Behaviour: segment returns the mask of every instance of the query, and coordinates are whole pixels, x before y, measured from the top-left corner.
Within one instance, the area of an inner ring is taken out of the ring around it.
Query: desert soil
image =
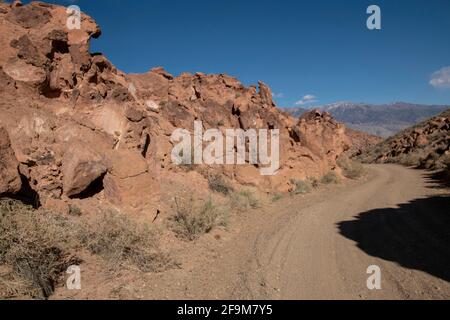
[[[103,284],[98,283],[98,274],[90,274],[87,270],[85,279],[96,279],[70,298],[205,299],[446,299],[450,298],[450,250],[449,219],[450,191],[432,179],[429,172],[411,169],[395,165],[369,165],[367,176],[357,181],[348,181],[335,186],[327,186],[309,195],[288,196],[261,209],[250,211],[232,222],[232,227],[230,231],[217,230],[185,248],[181,248],[177,254],[182,267],[159,274],[137,275],[125,274],[114,279],[104,279]],[[368,290],[367,285],[367,267],[377,265],[381,270],[381,290]],[[59,298],[67,295],[59,291]]]

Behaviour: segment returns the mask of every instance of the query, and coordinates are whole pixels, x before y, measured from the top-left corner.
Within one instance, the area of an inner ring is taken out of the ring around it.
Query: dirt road
[[[334,192],[322,194],[320,201],[305,205],[301,197],[293,200],[289,207],[280,210],[294,211],[298,213],[277,225],[276,229],[260,234],[255,247],[258,270],[251,270],[260,276],[260,286],[251,286],[252,297],[261,297],[287,299],[405,299],[450,298],[450,199],[439,185],[430,181],[425,172],[392,165],[374,165],[367,168],[371,172],[365,181]],[[374,264],[381,268],[381,290],[367,290],[367,268]],[[253,274],[249,279],[257,280]]]
[[[231,223],[231,230],[225,232],[217,230],[180,250],[178,257],[182,267],[159,274],[137,275],[113,280],[105,280],[111,287],[94,283],[83,292],[89,296],[99,288],[106,288],[96,294],[103,298],[110,291],[109,297],[141,299],[431,299],[450,299],[450,191],[431,178],[429,173],[393,165],[372,165],[367,167],[368,175],[363,179],[324,187],[308,195],[291,196],[238,216]],[[377,265],[381,270],[381,290],[368,290],[367,285],[367,267]],[[73,298],[83,298],[81,293]]]
[[[196,252],[190,252],[189,258],[193,265],[193,269],[181,271],[170,279],[161,277],[158,288],[164,287],[165,293],[151,298],[215,299],[450,299],[450,192],[430,177],[430,173],[394,165],[369,165],[367,177],[357,181],[350,181],[337,186],[327,186],[309,195],[290,196],[261,209],[250,212],[239,218],[237,229],[229,240],[217,247],[211,246],[212,238],[206,238],[203,243],[208,244],[208,254],[196,260]],[[381,290],[368,290],[367,285],[367,268],[372,265],[380,266],[381,272]],[[206,249],[196,247],[201,253]],[[176,287],[166,285],[176,282]]]

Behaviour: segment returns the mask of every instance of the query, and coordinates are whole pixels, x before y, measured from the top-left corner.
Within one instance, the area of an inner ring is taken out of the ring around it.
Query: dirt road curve
[[[259,274],[259,280],[254,275],[247,278],[259,282],[259,286],[254,284],[248,286],[253,297],[289,299],[404,299],[450,298],[450,199],[440,185],[431,181],[425,172],[392,165],[375,165],[369,167],[370,174],[365,183],[358,183],[333,193],[324,193],[320,201],[312,204],[305,208],[301,198],[295,199],[287,209],[298,213],[277,229],[260,234],[257,241],[257,267],[252,271]],[[368,290],[366,283],[369,276],[366,272],[369,265],[376,265],[381,268],[382,290]]]
[[[128,280],[122,284],[105,280],[126,298],[151,299],[370,299],[450,299],[450,192],[424,171],[409,169],[394,165],[372,165],[367,167],[368,175],[363,179],[324,187],[308,195],[288,196],[279,201],[263,205],[261,209],[241,214],[231,222],[231,230],[224,232],[207,234],[187,249],[182,249],[178,257],[183,267],[160,274],[152,274]],[[367,268],[374,264],[381,268],[381,290],[368,290],[367,285]],[[92,295],[100,286],[92,284],[85,292]],[[103,298],[106,293],[96,292]]]

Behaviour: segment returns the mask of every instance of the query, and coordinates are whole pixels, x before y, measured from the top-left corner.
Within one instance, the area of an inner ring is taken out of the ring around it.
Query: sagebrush
[[[313,189],[313,187],[311,181],[307,180],[303,180],[291,179],[291,184],[293,185],[293,189],[291,190],[291,194],[296,194],[294,195],[301,194],[305,194],[310,193]]]
[[[242,190],[237,192],[233,192],[230,197],[231,207],[239,211],[245,211],[251,209],[255,209],[260,207],[260,201],[251,191],[247,190]]]
[[[339,183],[339,178],[337,174],[333,171],[330,171],[322,177],[321,182],[323,184],[335,184]]]
[[[6,295],[27,295],[38,298],[46,298],[50,296],[59,282],[62,274],[70,265],[78,263],[79,260],[74,253],[80,248],[75,240],[78,232],[78,225],[65,217],[48,212],[39,212],[16,201],[8,200],[1,200],[0,205],[0,264],[8,267],[9,272],[0,276],[6,289]]]
[[[113,210],[104,213],[92,221],[84,225],[84,229],[81,235],[82,244],[90,253],[99,255],[108,261],[109,267],[113,270],[130,265],[135,266],[140,270],[144,272],[156,272],[164,270],[171,262],[168,256],[159,250],[157,233],[151,227],[147,222],[138,222],[125,215]]]
[[[347,178],[352,179],[357,179],[364,175],[365,174],[365,170],[362,164],[358,162],[354,161],[350,159],[339,159],[337,162],[339,166],[342,170],[343,175]]]
[[[193,198],[185,199],[178,198],[175,200],[176,208],[176,212],[173,218],[173,230],[182,238],[189,240],[195,240],[200,236],[209,232],[216,226],[221,226],[226,227],[228,223],[229,211],[226,207],[216,205],[211,199],[201,203],[194,201]]]
[[[233,190],[233,189],[225,180],[220,174],[209,174],[207,178],[209,187],[212,191],[220,193],[224,195],[229,195]]]

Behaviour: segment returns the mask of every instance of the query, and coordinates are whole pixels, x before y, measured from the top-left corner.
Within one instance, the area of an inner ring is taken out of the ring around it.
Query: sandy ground
[[[232,221],[232,228],[228,231],[218,230],[180,248],[175,254],[182,267],[157,274],[126,273],[99,283],[102,276],[97,274],[88,275],[85,279],[97,279],[89,283],[83,282],[83,291],[68,295],[62,291],[54,298],[176,299],[450,299],[450,191],[432,180],[429,173],[393,165],[369,165],[367,177],[357,181],[348,181],[337,186],[327,186],[309,195],[290,196],[265,206],[261,209],[250,211]],[[367,289],[367,267],[377,265],[381,270],[381,290],[371,290]]]

